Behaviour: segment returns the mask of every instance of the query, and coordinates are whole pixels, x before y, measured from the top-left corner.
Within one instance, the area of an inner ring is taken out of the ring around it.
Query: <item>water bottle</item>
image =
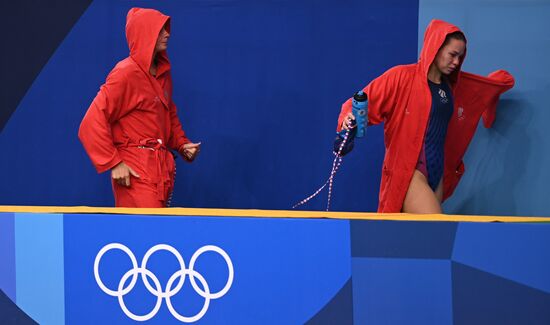
[[[343,156],[350,152],[354,146],[354,138],[356,137],[360,138],[365,136],[368,119],[367,112],[368,102],[367,95],[362,91],[355,93],[352,99],[352,112],[355,118],[351,123],[347,140],[341,150],[340,155]],[[334,141],[333,150],[337,154],[346,134],[347,130],[342,130],[337,135]]]
[[[357,130],[356,137],[360,138],[365,136],[368,119],[367,113],[368,101],[367,96],[362,90],[353,95],[352,104],[352,110],[357,126]]]

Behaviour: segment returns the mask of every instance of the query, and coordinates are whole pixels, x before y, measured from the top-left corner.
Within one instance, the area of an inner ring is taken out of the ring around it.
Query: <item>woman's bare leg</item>
[[[442,213],[441,204],[436,195],[431,189],[425,176],[419,171],[415,170],[407,192],[403,206],[402,212],[407,213],[430,214],[437,214]],[[441,187],[441,182],[438,188]]]

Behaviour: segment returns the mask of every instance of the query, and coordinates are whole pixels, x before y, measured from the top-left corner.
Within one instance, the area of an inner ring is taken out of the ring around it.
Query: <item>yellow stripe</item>
[[[550,218],[546,217],[491,216],[457,215],[435,214],[405,214],[401,213],[391,214],[374,213],[342,212],[302,211],[276,210],[232,209],[208,209],[186,208],[155,208],[151,209],[139,208],[114,208],[96,207],[76,206],[72,207],[52,206],[0,206],[0,212],[48,213],[94,213],[123,214],[158,215],[187,216],[208,216],[231,217],[255,217],[278,218],[322,218],[341,219],[364,220],[383,220],[406,221],[438,221],[461,222],[513,222],[517,223],[550,222]]]

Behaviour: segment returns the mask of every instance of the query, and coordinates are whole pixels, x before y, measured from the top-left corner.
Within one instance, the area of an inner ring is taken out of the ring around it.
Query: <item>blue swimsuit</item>
[[[416,168],[425,175],[432,190],[435,191],[442,177],[443,173],[444,148],[445,140],[449,122],[453,112],[453,99],[451,91],[446,81],[442,80],[441,84],[436,84],[428,80],[429,85],[432,97],[432,103],[428,125],[426,132],[422,149]]]

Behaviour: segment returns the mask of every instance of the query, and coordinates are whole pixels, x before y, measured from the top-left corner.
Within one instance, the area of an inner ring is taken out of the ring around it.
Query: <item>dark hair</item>
[[[443,47],[449,43],[451,39],[459,40],[464,42],[465,43],[466,43],[466,39],[464,34],[460,31],[458,31],[448,34],[447,35],[443,44],[441,47]]]

